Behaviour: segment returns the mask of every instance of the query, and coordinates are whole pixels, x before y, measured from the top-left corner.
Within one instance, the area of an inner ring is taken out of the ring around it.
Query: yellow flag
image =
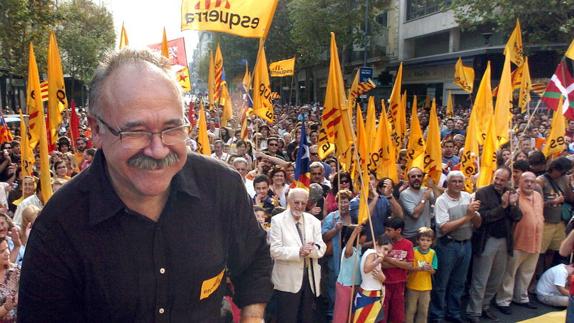
[[[278,0],[254,1],[256,0],[206,0],[202,1],[194,0],[182,0],[181,9],[181,30],[193,30],[223,32],[243,37],[252,38],[266,38],[269,29],[274,15]]]
[[[423,170],[424,168],[424,162],[423,164],[425,149],[425,143],[418,116],[417,105],[417,98],[418,97],[414,96],[412,110],[410,128],[410,135],[408,139],[407,152],[407,166],[406,168],[407,172],[413,167],[417,167]]]
[[[390,177],[396,184],[398,181],[398,177],[396,163],[396,150],[391,140],[392,127],[388,117],[385,105],[383,100],[381,100],[382,107],[377,132],[377,137],[375,150],[378,151],[378,156],[379,160],[371,160],[375,165],[377,178],[380,179],[386,177]]]
[[[449,89],[447,100],[446,113],[448,117],[453,117],[454,115],[453,103],[451,91]]]
[[[520,66],[522,66],[522,76],[520,86],[519,100],[519,104],[522,113],[526,113],[528,104],[531,101],[530,92],[532,88],[532,84],[530,76],[528,61],[528,57],[524,57],[524,63]]]
[[[33,49],[33,46],[30,42],[29,53],[29,62],[27,88],[27,112],[29,116],[30,146],[33,150],[39,142],[41,133],[42,132],[46,133],[46,128],[41,126],[40,125],[40,117],[44,115],[41,94],[39,75]]]
[[[51,179],[50,174],[48,145],[46,128],[44,112],[40,96],[40,81],[33,46],[30,42],[29,51],[28,86],[28,95],[27,102],[29,111],[36,111],[37,115],[35,128],[38,133],[40,160],[40,181],[42,197],[42,202],[46,203],[52,194]]]
[[[442,171],[442,153],[440,137],[440,128],[439,126],[435,99],[432,100],[431,109],[425,150],[424,165],[424,172],[433,180],[435,184],[439,183],[440,178]]]
[[[271,73],[270,76],[273,77],[283,77],[290,76],[294,75],[295,63],[295,57],[292,58],[275,62],[274,62],[269,65],[269,69]]]
[[[21,156],[21,162],[22,176],[32,176],[33,172],[33,168],[35,163],[35,158],[30,145],[29,141],[28,128],[25,121],[21,109],[19,112],[20,116],[20,120],[21,138],[20,142]]]
[[[506,44],[504,52],[504,55],[508,56],[512,62],[518,66],[522,65],[524,61],[523,48],[520,23],[517,18],[515,27]]]
[[[232,112],[233,110],[231,97],[229,93],[227,83],[223,81],[221,92],[221,98],[220,102],[223,107],[223,109],[221,117],[221,125],[222,127],[226,127],[229,120],[231,120],[233,116],[232,117]]]
[[[488,132],[485,143],[483,147],[480,166],[480,170],[479,177],[477,183],[477,189],[491,184],[492,180],[492,176],[496,168],[496,137],[495,120],[493,119],[490,123]]]
[[[191,91],[191,85],[190,78],[189,69],[186,65],[176,72],[176,76],[179,84],[184,92],[188,92]]]
[[[215,74],[214,85],[214,103],[220,104],[221,91],[223,79],[224,70],[223,63],[223,58],[221,50],[219,44],[217,44],[216,52],[214,59],[214,70]]]
[[[513,92],[511,80],[510,63],[510,59],[509,55],[506,55],[500,82],[499,87],[498,94],[496,99],[494,116],[495,124],[495,130],[497,141],[496,148],[509,141],[509,127],[512,117],[511,111],[512,107]]]
[[[247,62],[246,61],[245,68],[245,72],[242,81],[242,85],[245,92],[248,93],[251,88],[251,75],[248,68]]]
[[[343,80],[342,72],[338,55],[335,34],[331,32],[329,73],[327,83],[324,106],[322,117],[322,127],[327,133],[328,139],[330,143],[335,144],[337,156],[344,170],[349,170],[351,159],[350,149],[353,142],[353,136],[350,113],[351,109],[348,109]]]
[[[478,172],[477,165],[477,160],[479,155],[478,136],[479,138],[478,132],[477,117],[476,113],[471,113],[471,116],[467,128],[465,140],[465,145],[463,150],[463,154],[461,158],[461,170],[465,176],[465,190],[468,192],[473,192],[474,190],[473,176]]]
[[[391,94],[390,99],[390,116],[392,127],[392,138],[394,145],[395,149],[400,149],[401,145],[401,135],[403,131],[401,127],[399,112],[401,109],[402,101],[401,94],[402,72],[402,62],[399,67]]]
[[[207,133],[207,125],[206,114],[204,108],[203,102],[200,100],[200,106],[198,118],[198,135],[197,144],[198,148],[197,150],[201,155],[211,156],[211,151],[208,134]]]
[[[368,100],[367,113],[365,128],[367,135],[367,146],[369,147],[369,151],[373,151],[371,149],[376,139],[376,115],[375,98],[371,95]]]
[[[400,124],[400,134],[399,132],[400,139],[399,146],[396,147],[397,151],[397,156],[399,151],[404,147],[404,139],[406,134],[407,128],[406,116],[407,102],[407,91],[405,90],[402,95],[401,98],[401,104],[398,113],[398,120]]]
[[[49,145],[55,145],[58,138],[58,129],[62,121],[62,112],[67,109],[68,103],[66,97],[65,85],[64,80],[60,56],[55,34],[54,32],[50,32],[47,57],[48,77],[48,121],[50,132],[50,140]]]
[[[564,138],[566,129],[565,128],[565,118],[563,114],[561,109],[558,109],[553,112],[553,116],[550,133],[544,146],[543,151],[544,155],[548,158],[551,156],[556,157],[560,155],[566,148],[566,144]],[[559,108],[562,104],[563,98],[562,95],[559,99]]]
[[[120,36],[119,49],[129,46],[128,36],[125,28],[123,22],[122,24],[121,32]]]
[[[473,104],[473,107],[471,111],[471,119],[474,117],[477,122],[477,129],[476,138],[479,145],[483,145],[487,134],[490,121],[493,116],[494,107],[493,106],[491,82],[491,71],[490,62],[488,62]]]
[[[169,59],[170,57],[169,53],[168,44],[165,27],[164,26],[163,33],[161,47],[161,55],[166,58]]]
[[[368,200],[370,185],[370,179],[369,175],[367,171],[363,171],[362,176],[363,180],[361,186],[359,202],[358,221],[359,224],[363,224],[368,219],[370,219],[370,215],[369,211]]]
[[[271,87],[267,68],[267,64],[263,41],[259,41],[259,49],[256,63],[254,68],[253,83],[253,111],[255,114],[269,123],[274,123],[274,112],[271,97]]]
[[[475,73],[473,68],[471,67],[464,66],[461,58],[460,57],[455,65],[454,83],[460,87],[463,90],[468,93],[472,93],[473,89],[474,77]]]
[[[363,170],[366,168],[366,164],[368,159],[369,150],[367,146],[367,134],[364,125],[364,121],[361,110],[360,105],[357,105],[356,120],[357,142],[356,149],[358,153],[360,160],[360,169]]]
[[[214,98],[215,96],[215,74],[214,59],[213,55],[210,50],[210,57],[208,75],[208,92],[209,108],[210,110],[214,108],[215,102]]]

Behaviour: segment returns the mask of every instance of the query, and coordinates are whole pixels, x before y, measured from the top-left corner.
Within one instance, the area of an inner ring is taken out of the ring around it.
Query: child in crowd
[[[434,238],[434,232],[431,228],[425,227],[420,227],[417,232],[417,242],[418,246],[414,248],[414,253],[413,268],[408,277],[407,284],[407,294],[406,323],[427,323],[428,311],[430,301],[432,286],[432,276],[437,268],[438,260],[435,251],[431,248]]]
[[[366,250],[362,257],[360,266],[361,282],[359,291],[357,292],[354,304],[354,312],[353,323],[373,323],[381,321],[384,317],[384,312],[382,304],[385,297],[385,287],[383,284],[386,278],[381,267],[383,260],[392,248],[392,243],[390,238],[385,235],[380,235],[376,240],[375,249],[370,249]]]
[[[353,286],[359,286],[361,282],[361,274],[359,269],[359,265],[361,258],[361,250],[360,245],[357,249],[355,246],[359,235],[362,236],[367,233],[362,231],[363,225],[357,225],[348,238],[345,247],[342,249],[339,274],[337,280],[335,290],[335,302],[333,312],[333,323],[344,323],[348,322],[349,310],[351,300],[353,296]]]
[[[390,217],[385,220],[385,235],[389,237],[392,241],[392,250],[384,259],[382,266],[386,279],[385,285],[386,289],[386,296],[384,300],[384,310],[385,314],[383,322],[401,323],[405,321],[405,304],[404,295],[408,272],[412,269],[413,255],[413,246],[412,242],[402,237],[402,231],[404,228],[404,221],[398,217]]]

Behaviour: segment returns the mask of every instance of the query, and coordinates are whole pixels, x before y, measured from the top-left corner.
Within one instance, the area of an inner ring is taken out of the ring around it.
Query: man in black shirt
[[[184,116],[183,103],[177,83],[170,77],[168,61],[149,52],[128,49],[112,55],[98,69],[90,87],[89,119],[95,145],[99,149],[91,166],[72,180],[53,196],[36,221],[28,242],[20,282],[18,321],[23,322],[205,322],[218,321],[227,275],[231,278],[235,290],[234,301],[242,310],[242,321],[247,322],[260,322],[273,287],[270,281],[272,265],[264,231],[257,224],[249,198],[239,175],[224,164],[195,154],[187,154],[186,143],[190,127]]]
[[[521,219],[522,214],[517,206],[518,196],[516,192],[509,189],[511,177],[511,170],[506,167],[501,167],[494,172],[492,184],[478,190],[475,197],[480,203],[479,213],[482,219],[482,224],[474,233],[472,238],[473,263],[471,284],[469,292],[469,300],[467,308],[467,313],[470,322],[479,322],[481,315],[492,320],[498,320],[489,308],[490,303],[500,285],[506,268],[508,257],[512,256],[513,246],[513,224]]]

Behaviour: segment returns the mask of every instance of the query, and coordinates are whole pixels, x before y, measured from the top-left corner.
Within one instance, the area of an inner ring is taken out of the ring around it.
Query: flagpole
[[[293,89],[294,77],[295,71],[292,76],[290,88],[289,101],[289,105],[293,104],[292,103],[292,97]]]

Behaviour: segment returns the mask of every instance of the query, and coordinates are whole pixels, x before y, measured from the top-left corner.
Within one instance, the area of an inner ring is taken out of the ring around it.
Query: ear
[[[93,146],[96,148],[101,149],[102,143],[101,131],[100,126],[96,119],[97,118],[91,117],[93,116],[88,116],[88,121],[89,125],[92,130],[92,138]]]

